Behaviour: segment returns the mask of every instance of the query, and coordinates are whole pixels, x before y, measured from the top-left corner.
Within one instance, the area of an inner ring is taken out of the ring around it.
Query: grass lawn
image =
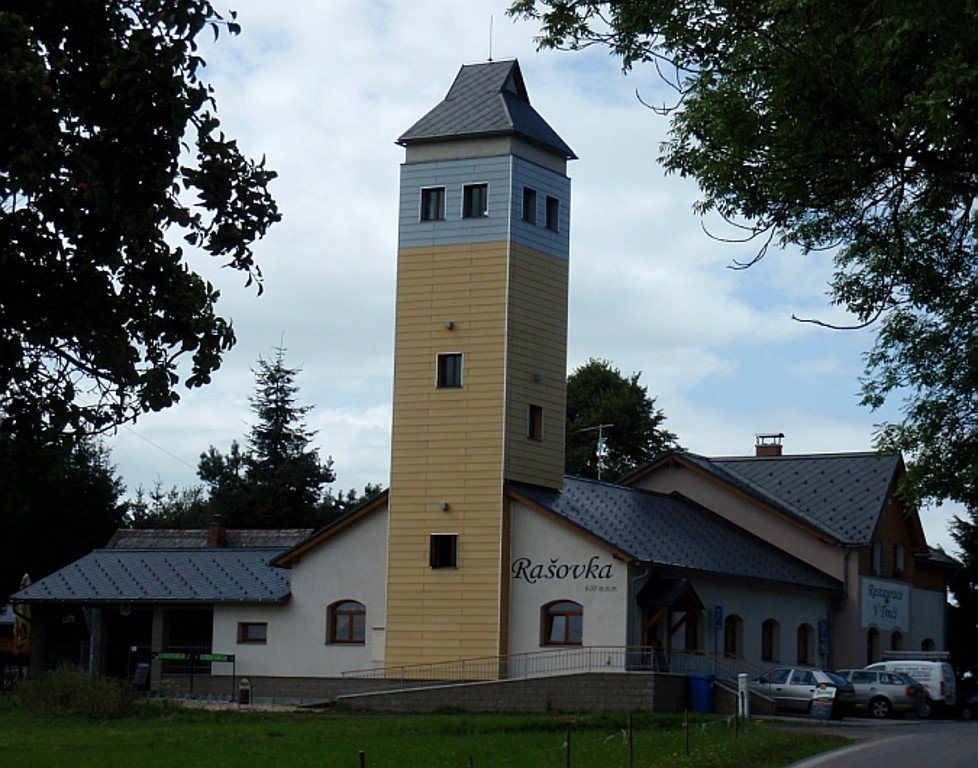
[[[427,716],[373,716],[317,711],[294,713],[254,713],[189,710],[151,711],[133,719],[95,720],[72,716],[37,716],[5,706],[0,709],[0,763],[6,768],[61,766],[68,768],[172,768],[264,766],[359,768],[359,752],[363,750],[367,768],[466,768],[469,756],[475,768],[566,768],[566,728],[571,728],[570,764],[576,768],[628,768],[627,715],[534,716],[440,714]],[[687,766],[774,768],[848,742],[825,729],[816,733],[787,733],[753,722],[735,732],[733,724],[720,717],[690,718],[690,755],[686,755],[683,723],[680,715],[634,714],[633,719],[633,766],[667,768]]]

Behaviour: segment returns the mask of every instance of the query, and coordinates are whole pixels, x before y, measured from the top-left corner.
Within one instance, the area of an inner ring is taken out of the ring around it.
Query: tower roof
[[[576,155],[530,104],[518,62],[512,60],[463,65],[444,99],[398,138],[397,143],[405,146],[418,143],[497,135],[515,135],[567,159],[576,159]]]

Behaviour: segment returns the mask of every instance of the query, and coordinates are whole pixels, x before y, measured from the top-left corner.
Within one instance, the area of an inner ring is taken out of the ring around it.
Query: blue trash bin
[[[704,673],[689,673],[690,693],[690,703],[693,710],[702,714],[707,714],[712,711],[713,701],[713,684],[715,679],[715,675]]]

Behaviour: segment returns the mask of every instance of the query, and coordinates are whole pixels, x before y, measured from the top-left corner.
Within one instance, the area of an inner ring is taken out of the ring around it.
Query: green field
[[[358,767],[362,750],[367,768],[465,768],[471,756],[473,768],[565,768],[567,764],[566,733],[570,730],[570,765],[576,768],[628,768],[627,715],[533,716],[439,714],[426,716],[368,716],[329,711],[286,713],[228,712],[151,708],[132,719],[97,720],[76,716],[37,716],[9,706],[0,706],[0,763],[4,768],[87,767],[232,768],[243,766]],[[807,756],[848,743],[825,728],[814,733],[796,730],[789,733],[754,722],[736,729],[730,719],[701,716],[690,720],[688,756],[682,716],[637,714],[632,716],[632,766],[664,768],[687,766],[718,768],[783,766]]]

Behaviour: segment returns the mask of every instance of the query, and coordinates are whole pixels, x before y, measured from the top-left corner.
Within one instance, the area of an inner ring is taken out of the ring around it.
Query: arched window
[[[761,654],[762,660],[771,661],[777,661],[780,657],[780,627],[778,622],[772,619],[764,620],[762,625]]]
[[[329,606],[327,622],[327,642],[331,644],[365,644],[365,606],[360,602],[349,600],[337,602]]]
[[[927,638],[922,641],[921,646],[921,650],[924,651],[931,652],[935,650],[935,644],[934,640],[930,638]]]
[[[893,545],[893,555],[894,559],[893,574],[896,577],[901,577],[905,575],[906,562],[905,561],[905,550],[903,544],[898,542]]]
[[[812,665],[814,662],[814,631],[811,625],[807,624],[803,624],[798,627],[797,634],[797,663],[800,665]]]
[[[872,572],[876,575],[882,575],[882,543],[878,540],[873,540],[872,545]]]
[[[743,623],[741,618],[735,614],[731,614],[724,619],[724,655],[739,657],[743,655],[742,651],[743,647]]]
[[[572,601],[555,601],[542,606],[542,645],[581,645],[583,637],[583,609],[580,604]]]
[[[903,635],[898,631],[893,631],[891,635],[891,650],[897,651],[903,649],[904,642],[903,641]]]
[[[867,664],[877,661],[880,657],[880,650],[879,633],[876,628],[870,628],[867,633],[867,643],[866,650]]]

